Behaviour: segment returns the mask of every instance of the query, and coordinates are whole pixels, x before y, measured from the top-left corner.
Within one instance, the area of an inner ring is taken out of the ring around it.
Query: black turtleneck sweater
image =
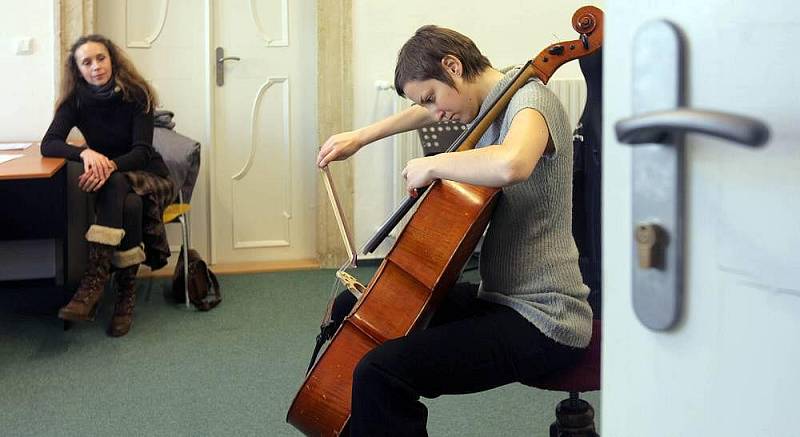
[[[104,155],[115,162],[118,171],[144,170],[163,177],[169,177],[168,170],[161,156],[152,146],[154,124],[152,112],[145,113],[139,104],[123,100],[121,93],[117,92],[110,97],[100,97],[87,88],[78,86],[73,94],[57,109],[53,120],[42,141],[41,152],[43,156],[54,157],[61,157],[81,162],[80,153],[83,149],[68,145],[65,141],[71,129],[75,126],[80,130],[91,149]]]

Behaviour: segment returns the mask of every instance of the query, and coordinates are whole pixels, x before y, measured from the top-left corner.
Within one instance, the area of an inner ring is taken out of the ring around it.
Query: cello
[[[287,422],[305,434],[315,436],[334,436],[342,434],[350,417],[353,372],[358,362],[371,350],[388,340],[404,336],[413,330],[424,329],[440,303],[458,278],[462,268],[473,252],[491,217],[500,189],[437,179],[423,195],[408,199],[387,221],[365,247],[365,254],[373,251],[417,201],[418,207],[348,315],[339,327],[327,348],[310,368],[287,413]],[[600,48],[602,42],[603,14],[597,7],[587,6],[577,10],[572,17],[573,28],[580,34],[579,39],[552,44],[526,63],[485,112],[479,115],[454,143],[447,152],[456,152],[474,148],[485,131],[504,109],[516,91],[534,77],[546,84],[557,68],[569,61],[591,54]]]

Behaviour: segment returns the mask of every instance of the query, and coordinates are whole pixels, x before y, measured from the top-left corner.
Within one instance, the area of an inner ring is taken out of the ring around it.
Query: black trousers
[[[126,177],[118,172],[113,172],[104,185],[96,194],[95,201],[96,223],[103,226],[125,230],[125,235],[119,247],[120,250],[126,250],[139,245],[142,241],[143,206],[141,197],[132,191],[131,185]]]
[[[416,331],[407,336],[386,342],[365,355],[355,369],[352,394],[352,413],[348,427],[350,436],[426,436],[427,410],[419,397],[433,398],[446,394],[463,394],[480,392],[515,382],[532,383],[549,373],[567,367],[576,361],[585,350],[559,344],[547,337],[517,312],[507,307],[477,299],[477,284],[459,284],[453,288],[435,315],[427,329]],[[341,296],[337,300],[341,302],[349,299]]]

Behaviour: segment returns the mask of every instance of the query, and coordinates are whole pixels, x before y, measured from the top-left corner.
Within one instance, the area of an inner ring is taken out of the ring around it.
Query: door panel
[[[207,62],[204,17],[207,13],[206,3],[195,0],[140,0],[134,1],[96,0],[97,32],[106,36],[123,48],[143,77],[155,88],[160,100],[160,108],[174,112],[175,131],[201,143],[201,166],[192,197],[192,210],[190,214],[191,236],[191,246],[205,257],[209,254],[208,160],[211,142],[209,128],[207,121],[209,108],[206,96],[208,87],[206,73]],[[167,225],[168,240],[173,253],[177,254],[181,244],[180,225]]]
[[[788,435],[786,418],[793,415],[792,397],[800,390],[800,379],[794,374],[800,366],[800,352],[795,346],[800,339],[800,282],[796,278],[800,233],[794,230],[800,209],[800,153],[795,95],[800,86],[796,72],[800,63],[790,54],[800,23],[791,11],[791,2],[757,2],[733,3],[714,0],[700,3],[683,0],[667,3],[623,1],[608,1],[604,75],[605,102],[603,203],[604,273],[603,436],[664,436],[715,435],[736,436]],[[772,131],[769,142],[758,150],[699,135],[688,135],[685,152],[685,265],[683,309],[677,326],[665,332],[650,331],[638,321],[631,303],[631,269],[638,268],[636,255],[631,252],[634,225],[631,220],[631,146],[619,144],[614,136],[614,122],[631,116],[631,51],[635,33],[644,22],[665,17],[683,31],[687,47],[687,106],[751,116],[767,123]]]
[[[215,145],[213,218],[215,224],[212,235],[215,263],[309,259],[315,257],[314,211],[316,174],[314,167],[316,121],[314,108],[316,104],[316,30],[315,4],[306,2],[290,5],[284,0],[262,1],[222,0],[214,3],[215,30],[214,47],[224,47],[225,56],[240,58],[224,62],[224,85],[215,87]]]

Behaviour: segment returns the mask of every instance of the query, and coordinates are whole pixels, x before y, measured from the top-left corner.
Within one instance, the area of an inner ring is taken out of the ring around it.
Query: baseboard
[[[321,264],[316,260],[293,260],[289,261],[276,261],[229,263],[223,263],[210,265],[210,269],[218,275],[229,275],[259,273],[283,271],[310,270],[319,269]],[[174,273],[177,257],[171,257],[169,263],[164,267],[156,271],[152,271],[144,265],[140,270],[138,277],[171,277]]]

